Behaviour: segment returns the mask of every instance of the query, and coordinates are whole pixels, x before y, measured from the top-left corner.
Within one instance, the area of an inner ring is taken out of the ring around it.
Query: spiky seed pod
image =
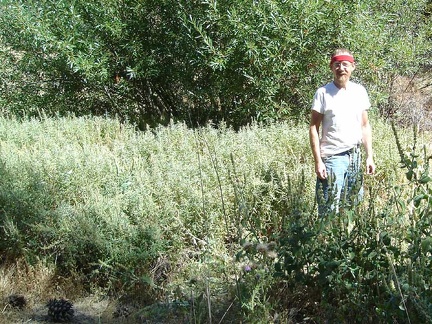
[[[73,304],[71,302],[62,298],[60,299],[52,299],[47,303],[48,311],[48,316],[51,321],[56,322],[67,322],[71,320],[74,314]]]
[[[8,297],[8,304],[13,307],[21,309],[25,307],[27,302],[26,301],[25,297],[21,295],[14,294],[9,296]]]
[[[113,313],[113,317],[116,318],[122,318],[120,317],[126,318],[131,314],[131,310],[128,306],[124,305],[118,305],[116,309]]]

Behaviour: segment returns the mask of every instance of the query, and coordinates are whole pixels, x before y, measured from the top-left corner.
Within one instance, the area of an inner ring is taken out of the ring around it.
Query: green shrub
[[[261,321],[268,321],[272,314],[284,314],[287,320],[301,321],[312,316],[319,321],[329,320],[339,322],[345,321],[366,323],[387,322],[392,320],[418,322],[430,321],[432,315],[429,292],[430,278],[430,223],[431,197],[429,167],[430,154],[425,147],[422,154],[417,153],[418,137],[409,138],[406,131],[401,130],[405,143],[413,144],[407,151],[403,151],[400,136],[396,136],[392,143],[377,143],[380,150],[391,144],[393,155],[393,160],[383,151],[379,151],[377,161],[389,163],[390,170],[384,169],[366,183],[368,195],[360,206],[347,206],[338,214],[332,214],[325,218],[318,218],[315,208],[303,191],[305,184],[304,177],[289,178],[283,186],[282,175],[273,174],[271,188],[279,188],[277,197],[267,190],[259,197],[270,197],[274,205],[266,212],[261,213],[259,199],[254,199],[246,210],[258,212],[248,214],[249,221],[243,224],[243,239],[236,259],[244,269],[238,280],[238,296],[247,317],[254,318],[261,316]],[[402,173],[394,165],[399,155],[408,183],[400,184]],[[377,134],[386,129],[386,136],[393,136],[389,126],[380,124]],[[267,228],[262,225],[270,214],[272,219]]]
[[[430,18],[427,14],[428,2],[410,0],[349,2],[340,0],[326,1],[308,1],[262,0],[258,1],[232,0],[181,1],[173,0],[154,1],[60,0],[56,2],[27,0],[3,0],[0,5],[0,53],[2,77],[0,81],[0,109],[18,116],[61,115],[103,115],[118,116],[143,128],[147,126],[167,125],[170,120],[183,121],[193,126],[225,122],[237,128],[254,120],[265,122],[286,119],[302,120],[309,112],[310,100],[316,88],[329,80],[328,57],[335,47],[349,47],[355,54],[359,69],[356,75],[368,88],[376,105],[384,112],[394,76],[407,75],[411,78],[421,66],[430,64]]]
[[[430,280],[430,190],[427,176],[430,154],[428,147],[419,155],[418,147],[430,144],[430,134],[417,133],[414,141],[410,132],[401,129],[395,142],[392,127],[373,117],[375,158],[378,168],[375,177],[365,177],[365,200],[361,205],[325,219],[318,219],[314,198],[315,181],[306,125],[287,123],[247,126],[236,132],[227,127],[190,129],[183,124],[173,124],[150,131],[138,132],[116,120],[97,118],[63,118],[21,121],[2,117],[0,122],[0,249],[2,256],[10,261],[23,257],[29,262],[47,261],[54,265],[60,275],[79,274],[87,287],[102,287],[115,294],[134,294],[144,301],[163,300],[187,307],[197,321],[208,321],[211,317],[236,321],[240,318],[253,322],[266,322],[286,319],[299,322],[307,317],[319,320],[327,318],[385,322],[391,319],[406,320],[408,314],[412,320],[430,318],[429,290]],[[405,168],[399,168],[401,159]]]

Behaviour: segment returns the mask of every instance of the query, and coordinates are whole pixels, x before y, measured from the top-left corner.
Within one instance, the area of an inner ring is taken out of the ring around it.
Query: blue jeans
[[[361,165],[361,156],[360,147],[357,146],[352,149],[323,159],[327,172],[327,179],[317,179],[316,186],[316,195],[318,203],[318,212],[320,216],[328,215],[331,211],[338,212],[341,207],[353,207],[363,198],[363,177],[360,169]]]

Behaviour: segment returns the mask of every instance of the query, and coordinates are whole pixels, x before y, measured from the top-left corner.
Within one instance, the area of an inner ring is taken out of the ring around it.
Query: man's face
[[[336,61],[331,64],[331,69],[333,73],[334,77],[334,79],[340,83],[346,83],[349,79],[351,75],[355,68],[355,63],[353,63],[346,61]]]

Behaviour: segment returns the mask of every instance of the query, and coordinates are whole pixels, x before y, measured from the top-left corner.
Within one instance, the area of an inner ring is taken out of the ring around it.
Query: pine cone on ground
[[[25,307],[27,302],[26,301],[25,297],[21,295],[14,294],[9,296],[8,297],[8,304],[13,307],[21,309]]]
[[[67,322],[71,320],[74,314],[73,304],[69,301],[66,300],[62,298],[63,299],[52,299],[47,303],[48,311],[48,316],[51,321],[58,322]]]
[[[116,318],[127,318],[131,313],[131,308],[125,305],[118,305],[116,309],[113,313],[113,317]]]

